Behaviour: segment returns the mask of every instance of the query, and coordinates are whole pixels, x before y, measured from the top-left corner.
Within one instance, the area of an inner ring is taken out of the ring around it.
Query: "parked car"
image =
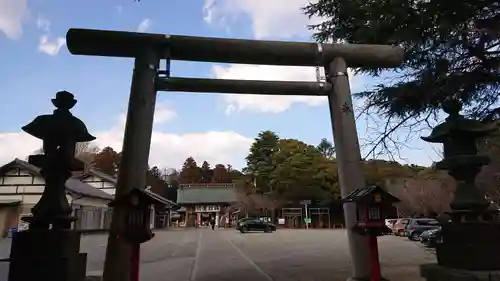
[[[385,224],[392,232],[395,223],[397,222],[397,219],[385,219]]]
[[[237,223],[236,229],[240,231],[241,233],[245,233],[251,231],[260,231],[269,232],[276,231],[276,225],[273,224],[266,220],[258,218],[242,218],[244,219],[240,219]]]
[[[406,226],[410,220],[410,218],[398,218],[396,222],[392,228],[394,234],[398,236],[404,236],[405,232],[405,228]]]
[[[439,228],[440,226],[439,222],[435,219],[427,218],[412,218],[408,223],[406,226],[405,231],[406,236],[411,240],[417,240],[421,234],[425,231]]]
[[[438,228],[425,231],[420,235],[419,239],[421,243],[428,247],[435,247],[441,240],[441,227]]]

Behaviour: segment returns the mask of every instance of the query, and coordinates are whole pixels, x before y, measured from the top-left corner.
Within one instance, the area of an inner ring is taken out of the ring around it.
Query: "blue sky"
[[[120,151],[123,132],[123,120],[127,105],[133,61],[129,59],[75,56],[70,55],[63,41],[67,30],[74,27],[202,36],[309,41],[310,33],[304,26],[312,21],[301,15],[299,9],[309,1],[301,0],[276,0],[272,2],[261,0],[186,0],[144,0],[137,2],[130,0],[86,1],[38,0],[0,0],[0,74],[2,103],[0,107],[3,119],[0,123],[0,161],[5,162],[15,157],[22,158],[40,146],[40,141],[20,132],[20,128],[39,114],[50,113],[52,107],[50,100],[58,90],[72,91],[79,101],[73,113],[86,122],[90,131],[98,137],[96,145],[103,147],[109,145]],[[250,144],[259,131],[268,129],[277,132],[281,137],[296,138],[315,145],[324,137],[332,139],[328,105],[324,99],[307,97],[275,97],[159,92],[150,163],[177,169],[186,157],[193,156],[200,162],[206,159],[212,164],[221,163],[241,167]],[[283,80],[315,80],[315,68],[278,67],[172,62],[172,76]],[[411,163],[428,165],[439,156],[416,136],[401,155]],[[351,80],[353,91],[369,88],[376,82],[371,77],[355,77]],[[367,137],[365,127],[375,125],[359,121],[358,126],[361,142]]]

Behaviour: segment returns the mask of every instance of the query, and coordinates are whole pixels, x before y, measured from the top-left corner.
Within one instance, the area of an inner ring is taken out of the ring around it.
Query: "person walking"
[[[216,222],[214,217],[212,216],[210,220],[210,224],[213,231],[215,230],[215,226]]]

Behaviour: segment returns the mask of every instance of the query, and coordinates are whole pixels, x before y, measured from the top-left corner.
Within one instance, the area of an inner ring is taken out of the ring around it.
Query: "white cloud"
[[[272,1],[264,0],[205,0],[203,9],[204,19],[207,24],[227,26],[226,22],[242,20],[242,16],[247,16],[252,22],[253,37],[257,39],[274,38],[288,39],[292,37],[311,35],[306,25],[317,23],[319,18],[310,19],[302,13],[302,8],[309,4],[310,0],[276,0]],[[255,66],[247,65],[230,65],[228,66],[214,66],[212,70],[215,77],[221,79],[273,80],[284,81],[316,81],[316,72],[314,68],[310,67]],[[294,104],[299,103],[315,106],[319,105],[326,101],[326,97],[306,96],[273,96],[251,95],[223,95],[224,100],[227,104],[226,114],[230,114],[236,111],[248,111],[277,113],[285,111]],[[350,82],[352,87],[358,84],[351,72]]]
[[[199,161],[207,160],[209,163],[214,164],[218,163],[225,164],[231,163],[237,168],[241,168],[243,164],[242,159],[244,159],[252,142],[252,139],[231,131],[224,132],[220,131],[197,132],[182,134],[175,134],[153,130],[149,162],[151,165],[157,165],[161,167],[176,168],[180,168],[186,158],[192,156]],[[0,133],[0,165],[12,161],[15,157],[23,159],[41,147],[41,141],[23,132],[16,133]],[[107,131],[97,132],[90,132],[97,137],[95,144],[102,148],[106,146],[112,146],[116,151],[121,151],[122,147],[125,119],[125,114],[121,114],[117,120],[117,124]],[[172,121],[177,115],[168,104],[158,104],[155,113],[155,121],[156,125],[167,122]]]
[[[64,37],[56,37],[51,39],[48,35],[41,35],[39,39],[38,51],[42,52],[51,56],[56,56],[59,52],[62,46],[66,45],[66,41]]]
[[[215,65],[212,70],[214,78],[223,79],[263,80],[292,81],[317,81],[315,68],[311,67],[282,66],[246,65],[240,65],[235,64],[227,66]],[[260,112],[277,113],[282,112],[290,108],[293,104],[300,103],[315,106],[322,104],[326,101],[326,97],[310,96],[289,96],[263,95],[223,94],[223,100],[227,103],[226,114],[230,114],[236,111],[245,111]],[[356,78],[351,72],[350,81],[352,89],[358,84]]]
[[[39,37],[38,51],[52,56],[56,56],[59,52],[62,46],[66,45],[66,39],[60,36],[54,37],[50,35],[51,29],[51,22],[47,19],[38,14],[36,24],[38,29],[42,30],[44,34]]]
[[[14,40],[19,39],[22,35],[23,30],[22,27],[23,22],[28,18],[29,14],[27,0],[0,0],[0,32],[2,32],[9,38]]]
[[[177,114],[175,110],[171,107],[169,103],[157,103],[155,107],[154,121],[153,125],[160,125],[168,122],[171,121],[177,117]],[[116,125],[110,130],[117,131],[124,131],[125,126],[126,122],[126,113],[123,113],[119,115],[118,121]]]
[[[151,26],[152,22],[150,19],[146,18],[141,21],[137,29],[137,32],[146,32],[149,28]]]
[[[171,107],[168,103],[158,103],[160,104],[156,104],[154,120],[154,124],[157,125],[162,124],[168,122],[177,117],[177,114]]]
[[[254,37],[258,39],[273,37],[276,38],[290,38],[296,36],[310,35],[306,25],[317,23],[319,19],[315,18],[310,19],[302,13],[301,8],[309,4],[310,0],[275,0],[271,1],[267,0],[205,0],[205,4],[203,8],[204,18],[208,24],[213,24],[226,25],[226,19],[230,19],[230,21],[236,21],[242,18],[242,15],[249,17],[252,23],[252,29]]]
[[[212,24],[214,20],[214,9],[217,9],[213,6],[215,5],[215,0],[205,0],[203,8],[204,21],[209,24]]]
[[[48,33],[50,30],[51,22],[47,19],[46,19],[39,15],[36,23],[38,28]]]

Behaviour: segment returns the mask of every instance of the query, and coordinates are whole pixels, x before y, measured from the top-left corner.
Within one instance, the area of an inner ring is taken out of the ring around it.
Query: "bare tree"
[[[75,151],[75,157],[86,164],[90,164],[94,160],[95,156],[99,151],[99,147],[95,145],[94,145],[90,142],[79,142],[76,144]],[[32,153],[35,154],[43,154],[44,152],[43,148],[39,148]]]
[[[498,166],[494,165],[490,165],[483,167],[481,172],[476,179],[476,183],[479,189],[482,191],[489,201],[495,203],[498,207],[500,204],[500,170]]]
[[[423,115],[410,115],[402,119],[394,116],[381,116],[380,112],[369,104],[364,104],[357,112],[357,119],[364,119],[365,128],[359,128],[364,131],[364,138],[360,139],[361,148],[364,159],[385,157],[392,161],[408,161],[409,159],[404,158],[400,152],[404,149],[417,149],[409,145],[412,141],[421,136],[429,134],[433,127],[438,124],[440,120],[435,112],[430,113]]]
[[[490,163],[482,168],[481,172],[476,179],[476,183],[480,189],[484,192],[486,197],[491,201],[500,206],[500,129],[491,135],[484,139],[478,141],[478,145],[480,153],[487,155],[490,159]],[[500,126],[500,121],[496,120],[496,124]]]
[[[95,156],[99,151],[100,150],[98,146],[94,145],[90,142],[81,142],[77,144],[75,148],[75,158],[79,159],[80,160],[86,164],[88,164],[92,163],[95,157]]]
[[[402,201],[398,204],[398,212],[402,215],[410,215],[421,214],[428,215],[432,213],[436,213],[441,214],[449,210],[449,205],[452,199],[455,188],[455,181],[443,171],[430,171],[426,171],[413,178],[404,178],[394,182],[387,187],[389,192],[390,192]]]

